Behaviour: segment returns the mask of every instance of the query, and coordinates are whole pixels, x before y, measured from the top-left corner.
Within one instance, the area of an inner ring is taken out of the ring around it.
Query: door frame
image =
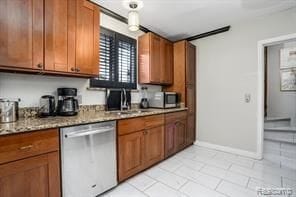
[[[276,37],[259,41],[258,41],[257,45],[258,49],[258,89],[257,116],[257,152],[256,156],[258,160],[263,158],[263,152],[264,132],[264,90],[265,92],[264,84],[265,74],[264,76],[265,69],[264,62],[264,47],[269,46],[296,39],[296,33],[292,33],[294,34],[290,34]]]

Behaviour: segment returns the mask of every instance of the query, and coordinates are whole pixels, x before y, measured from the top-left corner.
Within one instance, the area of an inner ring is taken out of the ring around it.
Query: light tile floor
[[[269,188],[288,187],[293,189],[294,194],[289,196],[296,197],[296,169],[284,168],[276,163],[266,159],[260,160],[256,160],[218,151],[197,146],[191,146],[172,157],[124,182],[117,187],[103,195],[105,197],[196,197],[248,197],[257,196],[256,187],[262,187]]]

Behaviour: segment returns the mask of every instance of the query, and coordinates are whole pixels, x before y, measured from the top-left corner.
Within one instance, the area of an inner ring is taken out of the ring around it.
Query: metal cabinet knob
[[[39,68],[43,68],[43,64],[42,63],[38,63],[40,64],[37,64],[38,69]]]
[[[75,68],[74,69],[72,66],[71,71],[75,72],[73,71],[76,71]]]

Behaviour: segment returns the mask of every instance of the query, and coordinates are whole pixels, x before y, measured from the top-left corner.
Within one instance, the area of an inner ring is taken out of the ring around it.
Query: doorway
[[[296,62],[296,56],[293,52],[296,48],[296,34],[291,34],[258,42],[258,71],[259,75],[258,104],[258,159],[264,159],[272,164],[290,168],[296,168],[296,86],[296,65],[292,62],[294,57]],[[289,59],[289,64],[287,64],[287,59]]]

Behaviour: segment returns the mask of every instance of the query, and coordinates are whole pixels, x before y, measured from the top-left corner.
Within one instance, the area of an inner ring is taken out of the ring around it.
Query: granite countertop
[[[146,109],[140,112],[140,110],[135,110],[135,113],[127,114],[120,114],[113,112],[97,111],[93,110],[89,111],[81,112],[76,116],[64,117],[60,116],[44,118],[20,118],[17,122],[11,123],[0,123],[0,136],[3,135],[13,134],[33,131],[45,129],[65,127],[69,126],[73,126],[82,124],[95,123],[99,122],[115,120],[146,116],[174,112],[187,110],[187,108],[175,108],[173,109]]]

